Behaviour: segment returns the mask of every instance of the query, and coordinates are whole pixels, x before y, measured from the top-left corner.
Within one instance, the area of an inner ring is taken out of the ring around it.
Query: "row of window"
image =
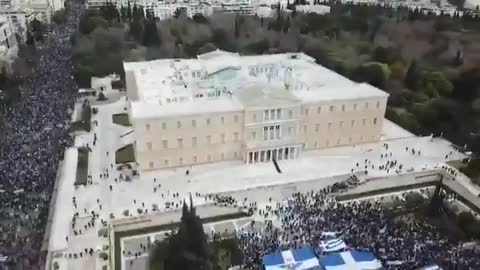
[[[177,138],[176,143],[176,147],[179,148],[183,148],[184,146],[184,139],[182,138]],[[195,136],[191,138],[191,146],[195,148],[198,144],[198,138]],[[220,136],[219,142],[222,144],[226,144],[226,136],[223,132]],[[167,140],[162,140],[162,149],[169,149],[169,141]],[[233,133],[233,142],[238,142],[239,140],[239,134],[240,133],[237,132]],[[205,141],[207,145],[211,145],[212,143],[212,135],[211,137],[210,135],[205,137],[206,139]],[[153,148],[153,142],[147,142],[146,145],[147,150],[152,150]]]
[[[190,161],[190,163],[204,162],[209,162],[213,161],[214,157],[213,154],[208,154],[205,158],[204,160],[200,160],[197,155],[193,155]],[[175,161],[171,160],[167,159],[163,160],[163,166],[178,165],[183,165],[185,161],[183,157],[179,157],[178,160],[177,164],[170,164],[171,161],[173,162]],[[220,160],[224,161],[227,157],[228,158],[224,152],[220,153]],[[149,164],[149,168],[151,169],[155,168],[155,162],[150,160]],[[237,159],[239,157],[238,152],[234,152],[233,155],[233,159]]]
[[[309,114],[310,109],[305,107],[302,113],[304,114],[302,115],[308,116]],[[329,107],[329,111],[331,112],[335,112],[336,110],[336,106],[334,105],[330,105]],[[352,111],[357,111],[358,107],[358,103],[357,105],[356,103],[352,105]],[[345,112],[346,110],[347,109],[345,104],[342,104],[340,107],[342,112]],[[320,114],[322,112],[322,108],[323,107],[319,106],[316,108],[317,114]],[[365,102],[364,104],[364,108],[365,110],[369,108],[369,102]],[[380,101],[377,101],[376,104],[376,108],[379,109],[380,107]]]
[[[184,121],[178,120],[176,124],[176,128],[182,128],[182,127],[186,121]],[[208,118],[204,121],[206,122],[206,126],[209,126],[213,124],[212,122],[213,122],[211,118]],[[197,120],[193,119],[192,121],[191,119],[191,126],[192,128],[196,128],[197,126]],[[234,123],[237,124],[239,120],[239,116],[238,115],[234,115],[233,120]],[[162,130],[166,130],[167,128],[167,122],[162,122]],[[151,129],[151,124],[146,124],[145,126],[145,130],[148,131],[152,130]],[[222,125],[225,124],[225,117],[223,116],[220,117],[220,122]]]
[[[346,127],[346,123],[348,123],[348,121],[339,121],[338,124],[338,128],[342,128]],[[331,122],[329,122],[328,125],[328,129],[331,129],[335,127],[335,123]],[[355,120],[351,120],[350,123],[350,127],[355,127],[357,124]],[[315,130],[317,133],[320,129],[320,124],[315,124]],[[361,123],[362,123],[362,126],[366,126],[368,121],[364,118]],[[377,118],[373,118],[371,123],[374,125],[377,125]],[[305,124],[303,127],[303,133],[306,134],[307,132],[307,127]]]
[[[280,125],[274,125],[270,126],[263,127],[263,140],[265,141],[270,140],[281,139],[282,135],[282,129]],[[287,132],[287,136],[296,136],[295,127],[288,127]],[[349,121],[339,121],[338,124],[338,128],[342,128],[346,127],[346,123]],[[250,135],[250,139],[257,140],[257,131],[252,131]],[[320,132],[320,124],[315,124],[314,127],[315,132]],[[328,129],[334,128],[335,123],[329,121],[328,125]],[[350,120],[350,127],[354,127],[357,125],[355,120]],[[362,126],[367,126],[367,119],[362,119]],[[303,128],[303,134],[307,133],[308,126],[304,125]],[[377,125],[377,118],[373,118],[372,123],[373,125]]]

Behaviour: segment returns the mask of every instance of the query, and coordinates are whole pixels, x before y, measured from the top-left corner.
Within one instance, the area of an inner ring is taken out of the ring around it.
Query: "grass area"
[[[114,124],[118,124],[119,125],[128,127],[132,126],[129,120],[128,115],[129,114],[123,113],[121,114],[116,114],[112,115],[112,120]]]
[[[130,144],[123,147],[121,148],[116,151],[116,155],[115,158],[116,164],[120,164],[132,162],[135,162],[135,158],[133,146],[134,145]]]
[[[77,166],[76,179],[74,183],[76,185],[85,185],[87,184],[88,170],[88,162],[89,152],[88,148],[83,147],[78,149],[78,157]]]
[[[81,120],[79,121],[71,122],[69,128],[69,132],[81,131],[85,131],[90,132],[91,128],[91,122],[92,110],[90,106],[88,105],[84,105],[83,107],[82,105]]]

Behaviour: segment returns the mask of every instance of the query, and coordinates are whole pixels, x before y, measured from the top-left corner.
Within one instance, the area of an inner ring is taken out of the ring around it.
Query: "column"
[[[255,151],[254,154],[254,163],[258,163],[259,160],[258,155],[259,157],[259,152],[257,151]]]
[[[252,156],[253,155],[252,152],[249,152],[248,155],[248,163],[251,164],[253,159]]]

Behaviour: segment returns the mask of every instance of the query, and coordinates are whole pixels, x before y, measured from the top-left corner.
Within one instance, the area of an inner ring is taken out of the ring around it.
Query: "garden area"
[[[82,104],[80,120],[78,121],[71,122],[68,129],[70,133],[79,131],[83,131],[90,132],[91,130],[91,125],[92,109],[90,105],[85,102]]]
[[[128,127],[132,126],[129,120],[128,114],[124,113],[120,113],[122,114],[116,114],[112,115],[112,119],[113,123],[119,125],[123,126]]]
[[[81,147],[79,148],[78,149],[78,156],[77,167],[76,178],[74,184],[75,185],[86,185],[88,181],[88,162],[89,154],[90,150],[86,147]]]
[[[132,144],[129,144],[117,150],[115,154],[115,160],[116,164],[122,164],[126,163],[135,162],[135,156],[134,149]]]

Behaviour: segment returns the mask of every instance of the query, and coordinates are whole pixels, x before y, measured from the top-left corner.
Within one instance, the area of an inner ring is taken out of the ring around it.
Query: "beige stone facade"
[[[355,83],[314,63],[313,59],[303,54],[284,54],[260,56],[241,56],[221,51],[200,55],[198,59],[178,60],[172,59],[133,63],[125,63],[127,91],[130,102],[130,114],[135,132],[135,154],[142,170],[150,170],[229,160],[241,160],[246,163],[267,162],[297,158],[305,151],[344,145],[365,143],[379,140],[388,97],[386,93],[369,85]]]

